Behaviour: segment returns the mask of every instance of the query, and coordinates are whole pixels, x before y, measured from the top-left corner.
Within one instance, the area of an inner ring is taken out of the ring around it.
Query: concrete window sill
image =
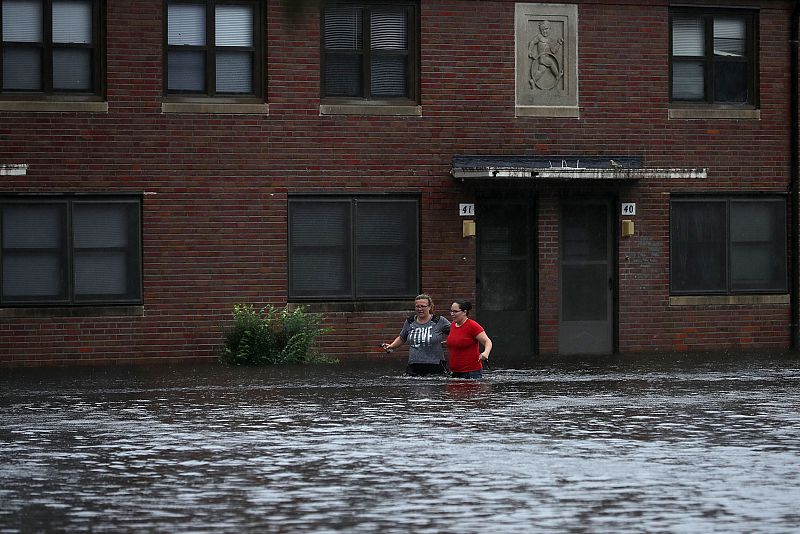
[[[760,120],[760,109],[735,109],[713,108],[693,108],[669,108],[669,120],[692,119],[728,119],[751,120]]]
[[[108,102],[102,101],[54,101],[32,100],[0,100],[0,111],[37,112],[75,112],[108,113]]]
[[[311,302],[296,301],[287,303],[287,308],[291,310],[296,308],[302,306],[305,311],[312,313],[343,313],[366,312],[397,312],[399,311],[413,313],[413,296],[408,299],[396,301],[359,301],[323,302],[319,301]]]
[[[389,116],[400,117],[405,116],[414,117],[418,117],[422,116],[422,106],[418,105],[387,105],[365,104],[322,104],[320,107],[320,115],[341,115],[364,116]]]
[[[162,102],[162,113],[211,114],[244,114],[269,115],[269,106],[265,103],[245,103],[215,102],[210,99],[206,101],[186,102]]]
[[[749,305],[764,304],[785,305],[789,304],[790,300],[788,293],[779,295],[726,295],[692,296],[670,296],[669,303],[670,306],[693,306],[716,305]]]
[[[144,306],[140,305],[122,306],[101,306],[65,306],[43,307],[13,308],[0,308],[0,318],[43,318],[66,317],[140,317],[144,316]]]

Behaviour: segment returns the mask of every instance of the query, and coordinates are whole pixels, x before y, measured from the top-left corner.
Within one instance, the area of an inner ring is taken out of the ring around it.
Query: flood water
[[[403,377],[403,360],[370,360],[312,367],[229,368],[214,364],[148,367],[72,369],[0,369],[0,532],[151,531],[190,532],[795,532],[800,526],[800,356],[698,356],[666,355],[646,358],[552,361],[489,370],[482,381]]]

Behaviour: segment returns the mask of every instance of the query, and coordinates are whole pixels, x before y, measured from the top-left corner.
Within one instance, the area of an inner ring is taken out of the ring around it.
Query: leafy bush
[[[315,340],[332,329],[322,326],[323,315],[305,313],[301,306],[291,311],[285,308],[279,310],[270,304],[256,311],[253,306],[248,304],[235,304],[233,311],[234,323],[225,333],[225,343],[220,359],[224,363],[232,365],[261,365],[291,363],[328,363],[337,361],[316,352]]]

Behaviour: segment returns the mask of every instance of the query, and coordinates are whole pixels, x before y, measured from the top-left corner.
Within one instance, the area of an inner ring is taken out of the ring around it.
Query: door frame
[[[478,319],[481,312],[481,291],[480,282],[482,275],[482,256],[480,235],[482,207],[488,204],[499,206],[507,205],[511,203],[526,206],[527,210],[526,225],[528,233],[528,265],[529,270],[527,280],[528,289],[527,302],[528,309],[531,314],[530,337],[530,356],[540,354],[539,309],[539,261],[538,238],[538,197],[534,190],[489,190],[476,193],[476,224],[477,234],[476,238],[475,289],[476,305],[478,309]]]
[[[558,316],[559,336],[558,351],[561,355],[561,330],[563,318],[563,278],[562,273],[563,251],[563,209],[565,204],[573,203],[575,204],[601,202],[606,204],[608,211],[607,232],[607,243],[609,248],[607,252],[608,264],[608,272],[611,279],[611,286],[609,294],[612,301],[609,307],[609,313],[611,345],[608,354],[614,354],[618,352],[619,321],[619,243],[618,214],[619,200],[616,194],[609,192],[596,194],[586,193],[575,195],[562,194],[559,198],[559,223],[558,266]],[[606,353],[593,353],[599,355]]]

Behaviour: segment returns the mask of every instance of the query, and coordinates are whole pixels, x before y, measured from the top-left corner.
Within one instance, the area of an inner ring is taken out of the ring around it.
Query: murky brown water
[[[482,382],[402,377],[403,362],[372,361],[306,368],[231,369],[216,365],[58,370],[0,370],[0,531],[335,532],[793,532],[800,528],[800,356],[690,357],[671,355],[654,359],[532,364],[526,368],[490,370]]]

